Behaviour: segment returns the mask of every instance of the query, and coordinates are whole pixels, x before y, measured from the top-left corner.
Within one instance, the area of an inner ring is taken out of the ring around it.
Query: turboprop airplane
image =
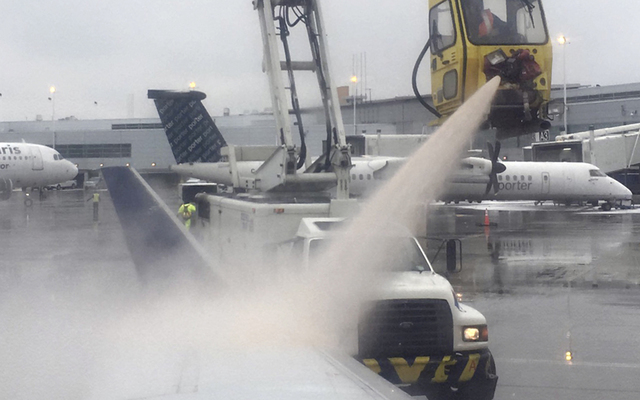
[[[587,163],[537,162],[501,162],[500,172],[493,174],[489,173],[492,169],[492,162],[486,159],[471,157],[461,160],[461,169],[448,182],[441,199],[445,201],[520,200],[531,200],[536,202],[551,201],[567,204],[578,202],[587,202],[596,207],[602,201],[602,209],[607,210],[624,202],[631,202],[632,192],[622,184],[608,176],[595,166]]]
[[[619,201],[631,200],[631,192],[623,185],[599,171],[597,167],[584,163],[571,163],[499,162],[500,142],[494,147],[488,143],[490,160],[472,157],[462,159],[459,170],[452,173],[443,200],[450,201],[513,200],[556,201],[566,203],[587,201],[597,205],[601,201],[606,210]],[[235,187],[243,187],[243,178],[250,177],[263,164],[251,152],[260,153],[262,146],[243,147],[241,156],[237,153],[233,146],[229,146],[201,102],[206,96],[203,92],[176,92],[157,90],[149,90],[148,97],[154,99],[177,164],[170,169],[181,175]],[[355,196],[366,196],[379,187],[381,182],[389,179],[405,163],[406,157],[374,156],[352,157],[350,195]],[[239,156],[244,161],[235,161]]]
[[[240,150],[228,144],[201,102],[207,96],[199,91],[177,92],[161,90],[148,90],[148,97],[154,100],[177,165],[170,166],[171,170],[183,176],[205,180],[229,186],[242,187],[243,178],[251,177],[263,162],[261,157],[263,150],[272,151],[270,146],[245,146]],[[351,194],[357,196],[366,194],[374,180],[388,179],[404,162],[406,158],[400,157],[362,156],[364,157],[353,157],[351,174],[352,182]]]
[[[0,200],[8,200],[14,188],[42,188],[49,185],[54,185],[75,178],[78,173],[77,167],[69,161],[63,158],[58,151],[47,146],[25,143],[0,143]]]

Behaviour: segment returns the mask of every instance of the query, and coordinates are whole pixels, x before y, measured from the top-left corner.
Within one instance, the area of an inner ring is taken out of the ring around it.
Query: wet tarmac
[[[489,322],[491,348],[496,360],[499,378],[496,399],[636,399],[640,397],[640,382],[636,377],[640,371],[640,337],[636,336],[640,324],[640,209],[604,212],[588,207],[569,207],[549,205],[535,206],[531,203],[489,203],[485,204],[463,205],[437,205],[432,207],[428,222],[429,232],[441,237],[460,238],[464,255],[462,271],[450,277],[455,289],[463,294],[463,299],[484,313]],[[566,351],[572,352],[572,361],[565,361]],[[486,210],[491,227],[484,227]]]
[[[428,220],[428,231],[432,238],[459,238],[463,251],[463,270],[449,278],[465,301],[482,311],[489,320],[491,347],[496,359],[499,377],[496,399],[640,399],[640,334],[640,270],[640,209],[604,212],[585,207],[535,206],[531,203],[432,205]],[[89,389],[77,389],[69,396],[69,386],[83,386],[82,377],[90,358],[98,357],[90,347],[100,340],[100,327],[112,316],[127,309],[137,290],[136,276],[108,192],[100,191],[99,222],[94,222],[91,193],[80,190],[50,191],[46,200],[27,209],[23,206],[21,193],[0,204],[0,238],[3,248],[0,265],[0,358],[6,361],[0,373],[0,398],[91,398]],[[161,193],[176,210],[180,200],[171,190]],[[486,209],[492,226],[483,226]],[[573,360],[565,361],[566,351],[572,351]],[[439,268],[444,260],[435,260]]]

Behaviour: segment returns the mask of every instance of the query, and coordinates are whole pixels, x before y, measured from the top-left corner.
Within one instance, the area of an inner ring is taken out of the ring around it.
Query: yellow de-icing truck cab
[[[372,288],[373,297],[360,305],[360,316],[357,322],[357,338],[351,350],[354,357],[375,372],[412,395],[424,395],[433,400],[460,398],[471,400],[493,400],[497,382],[496,367],[489,348],[487,320],[479,311],[460,302],[448,280],[434,271],[430,262],[415,238],[406,230],[389,227],[378,242],[381,254],[374,258],[387,269],[380,287]],[[305,267],[323,261],[328,241],[340,241],[340,229],[348,222],[341,218],[302,218],[295,238],[289,242],[292,255],[300,259]],[[457,257],[447,249],[447,257]]]
[[[494,100],[489,117],[490,124],[497,129],[498,139],[541,131],[549,128],[548,113],[551,85],[552,50],[543,9],[540,0],[429,0],[430,64],[433,104],[444,120],[450,115],[481,86],[496,75],[502,77],[502,83]]]

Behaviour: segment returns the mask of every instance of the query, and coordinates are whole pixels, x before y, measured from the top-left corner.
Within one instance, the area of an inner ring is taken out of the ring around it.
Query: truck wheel
[[[601,210],[606,211],[610,211],[612,207],[611,204],[611,203],[606,202],[608,203],[603,203],[601,207]]]

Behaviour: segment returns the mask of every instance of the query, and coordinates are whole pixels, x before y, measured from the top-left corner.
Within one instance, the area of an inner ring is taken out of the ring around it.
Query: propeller
[[[501,147],[500,141],[496,141],[495,148],[495,152],[493,145],[487,141],[487,145],[489,156],[491,163],[490,180],[486,188],[485,195],[489,193],[493,185],[494,194],[497,194],[499,190],[499,186],[497,176],[497,174],[504,172],[506,170],[506,166],[504,164],[500,163],[498,159]]]

